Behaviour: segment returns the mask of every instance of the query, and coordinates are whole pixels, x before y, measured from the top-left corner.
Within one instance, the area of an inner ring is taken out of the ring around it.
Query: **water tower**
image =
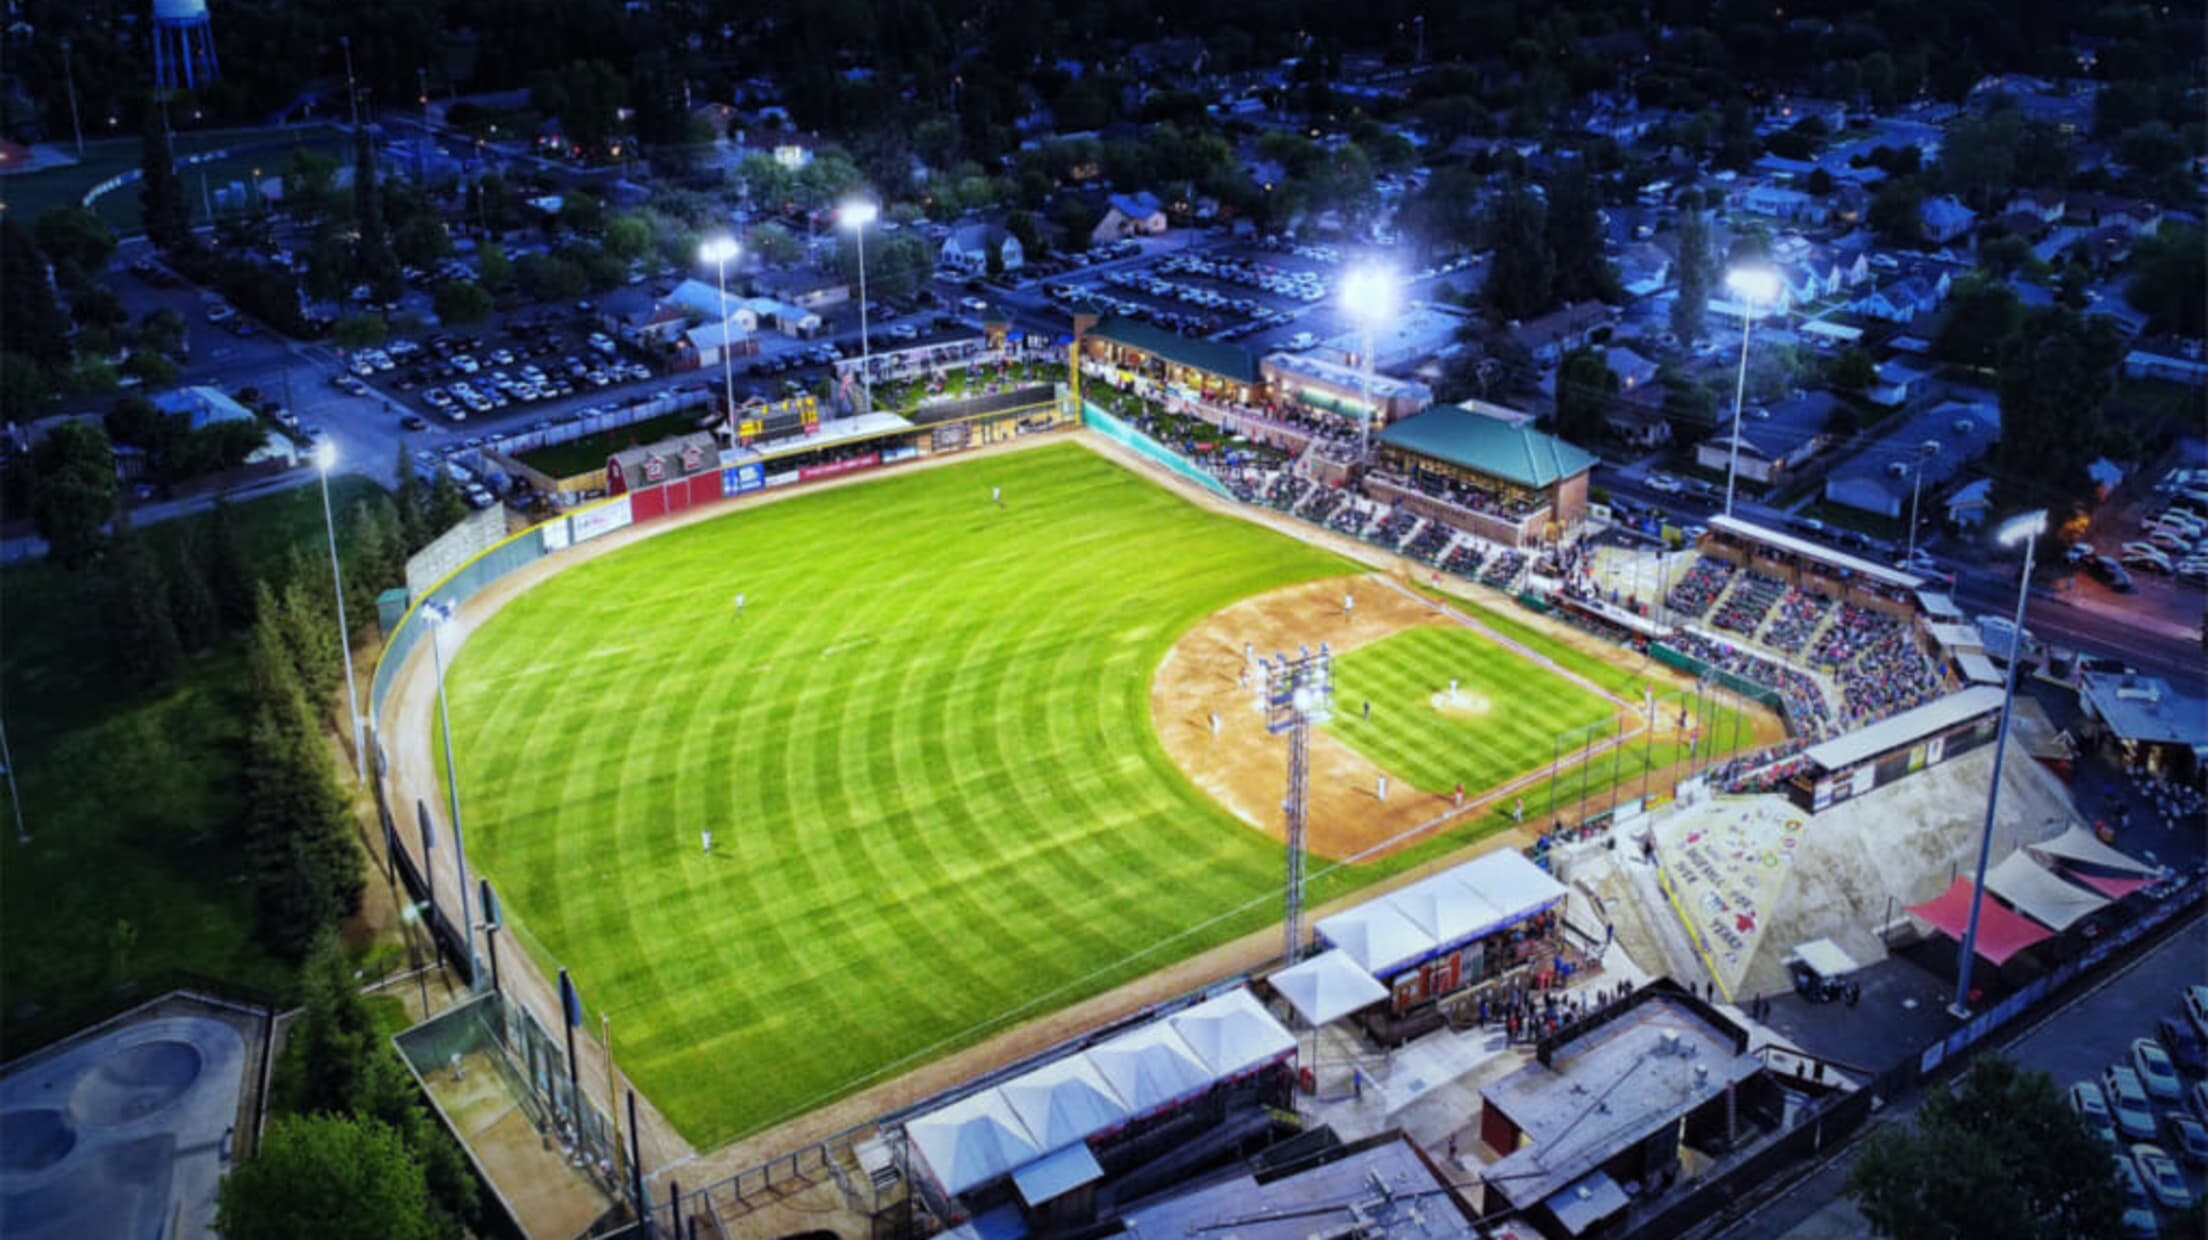
[[[205,0],[153,0],[153,47],[157,90],[194,90],[219,78],[219,67],[212,39],[210,15]]]

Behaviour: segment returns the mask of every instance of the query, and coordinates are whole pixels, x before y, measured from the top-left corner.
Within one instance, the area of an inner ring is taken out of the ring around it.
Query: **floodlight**
[[[860,229],[874,222],[879,216],[879,205],[871,201],[862,199],[853,199],[840,205],[837,212],[838,220],[841,225],[854,229]]]
[[[1368,325],[1380,323],[1392,317],[1396,310],[1399,297],[1399,282],[1394,272],[1384,267],[1368,266],[1354,269],[1343,278],[1340,289],[1341,306],[1349,315]]]
[[[1728,285],[1733,291],[1752,304],[1774,304],[1779,297],[1780,281],[1777,272],[1768,266],[1754,265],[1735,268],[1729,271],[1726,277]]]
[[[724,236],[710,239],[701,243],[698,253],[701,261],[711,263],[719,264],[736,258],[740,250],[738,243],[732,238]]]
[[[326,473],[335,466],[337,455],[334,440],[325,437],[317,442],[313,450],[313,459],[318,468]]]
[[[2048,520],[2047,510],[2034,510],[2011,518],[2002,524],[1997,533],[1997,539],[2002,545],[2013,546],[2023,541],[2036,538],[2046,531]]]

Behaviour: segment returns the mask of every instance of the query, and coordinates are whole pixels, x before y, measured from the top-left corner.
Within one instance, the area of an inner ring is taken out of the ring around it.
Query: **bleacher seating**
[[[1667,600],[1671,609],[1696,618],[1705,617],[1711,605],[1730,582],[1734,569],[1729,562],[1713,558],[1700,558],[1690,567],[1687,575],[1672,587]]]
[[[1740,572],[1731,590],[1718,603],[1711,621],[1718,627],[1729,631],[1751,636],[1759,630],[1775,604],[1788,588],[1781,581],[1750,570]]]
[[[1799,653],[1823,621],[1831,606],[1831,600],[1822,594],[1790,587],[1780,599],[1761,635],[1763,643],[1773,649],[1792,656]]]

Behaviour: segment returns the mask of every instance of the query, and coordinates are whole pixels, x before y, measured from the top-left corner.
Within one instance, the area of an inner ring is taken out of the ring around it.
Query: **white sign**
[[[766,474],[765,485],[769,488],[778,487],[793,484],[799,481],[800,477],[799,471],[792,470]]]
[[[569,520],[563,516],[540,526],[543,550],[548,553],[559,551],[570,545]]]
[[[574,541],[581,542],[623,528],[632,522],[631,502],[629,496],[623,495],[603,504],[576,512],[570,518]]]

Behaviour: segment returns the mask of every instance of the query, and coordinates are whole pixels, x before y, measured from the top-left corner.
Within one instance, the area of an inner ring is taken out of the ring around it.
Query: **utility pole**
[[[18,844],[29,844],[31,840],[20,805],[15,771],[5,734],[4,721],[0,721],[0,768],[4,768],[7,781],[9,798],[17,830]]]
[[[84,146],[78,100],[74,85],[73,74],[72,45],[70,39],[64,38],[59,42],[63,56],[74,138],[75,149],[80,158],[84,155]]]
[[[359,125],[358,90],[351,56],[349,35],[341,35],[340,40],[344,53],[350,110],[351,124],[356,130]]]

